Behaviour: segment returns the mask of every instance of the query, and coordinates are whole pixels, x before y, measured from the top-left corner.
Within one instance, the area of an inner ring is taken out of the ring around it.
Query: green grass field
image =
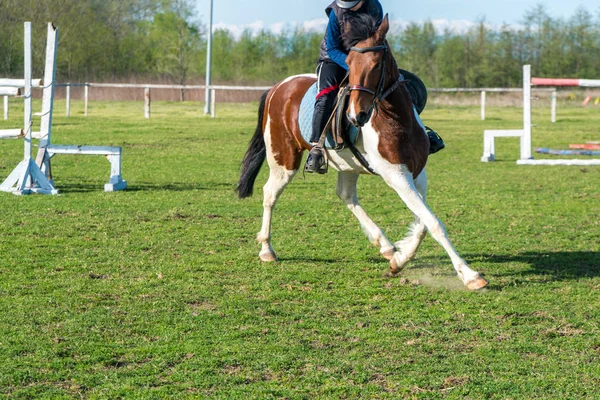
[[[73,104],[73,118],[64,118],[64,103],[58,102],[54,119],[54,144],[123,145],[123,171],[130,188],[126,192],[103,193],[111,167],[102,157],[57,155],[52,161],[58,196],[0,194],[0,398],[163,399],[167,398],[342,399],[454,398],[459,399],[600,399],[600,167],[517,166],[518,139],[506,138],[497,141],[497,163],[480,163],[483,130],[522,127],[522,113],[518,108],[487,109],[488,121],[479,121],[479,108],[431,108],[424,113],[424,120],[444,137],[448,148],[429,159],[429,205],[444,223],[459,253],[491,282],[488,288],[476,293],[463,288],[442,248],[428,236],[415,259],[398,278],[385,277],[389,265],[365,239],[357,222],[335,195],[336,175],[296,177],[282,197],[274,217],[273,244],[281,262],[262,265],[254,238],[259,229],[267,167],[263,166],[253,198],[241,201],[234,194],[240,162],[255,126],[257,104],[219,105],[217,119],[204,118],[201,103],[155,103],[151,120],[144,120],[142,103],[91,103],[90,117],[82,117],[82,103]],[[600,108],[560,108],[558,124],[549,124],[549,109],[535,108],[533,145],[565,149],[570,144],[599,139]],[[375,176],[359,179],[359,196],[364,207],[394,242],[403,237],[412,217],[396,194]],[[0,180],[4,179],[23,157],[23,141],[0,140]],[[0,129],[22,127],[22,112],[14,101],[9,122],[0,120]]]

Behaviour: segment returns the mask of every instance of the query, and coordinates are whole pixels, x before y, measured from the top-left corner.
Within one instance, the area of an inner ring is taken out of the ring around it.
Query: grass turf
[[[102,193],[110,167],[102,157],[57,155],[53,160],[54,181],[62,196],[14,196],[0,192],[0,394],[9,398],[334,398],[594,398],[600,386],[600,223],[598,217],[600,167],[517,166],[518,139],[497,139],[497,162],[481,164],[482,130],[522,127],[522,113],[515,108],[487,109],[488,121],[479,121],[476,107],[430,108],[422,118],[445,138],[447,148],[429,159],[429,205],[445,224],[459,253],[491,282],[489,288],[475,294],[463,288],[442,248],[428,236],[412,264],[397,278],[385,277],[389,265],[365,239],[356,221],[335,196],[335,175],[297,177],[283,195],[274,216],[273,244],[281,262],[267,265],[258,261],[259,247],[254,241],[262,212],[261,187],[266,179],[266,165],[257,180],[255,197],[240,202],[234,194],[240,162],[255,125],[256,104],[222,105],[215,120],[202,117],[202,105],[191,103],[155,103],[151,120],[144,119],[142,103],[92,103],[89,117],[83,117],[80,102],[74,105],[70,119],[62,117],[64,103],[58,102],[54,122],[53,143],[123,146],[123,171],[130,188],[124,193]],[[560,122],[550,125],[547,109],[534,109],[533,146],[567,148],[569,143],[598,139],[599,109],[561,108]],[[412,217],[398,197],[377,176],[359,179],[360,202],[393,241],[403,237]],[[0,179],[4,179],[22,158],[22,141],[0,140]],[[18,101],[13,101],[10,121],[0,121],[0,129],[23,125]]]

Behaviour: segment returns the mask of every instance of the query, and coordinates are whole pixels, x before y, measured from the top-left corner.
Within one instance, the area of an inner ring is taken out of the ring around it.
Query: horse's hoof
[[[265,251],[267,252],[261,252],[259,255],[261,261],[266,262],[274,262],[278,261],[277,257],[276,257],[275,253],[274,253],[270,251]]]
[[[389,250],[383,251],[381,253],[383,257],[389,261],[391,261],[392,260],[394,255],[397,250],[394,248],[390,248]]]
[[[397,252],[396,251],[390,261],[390,272],[393,276],[394,275],[398,274],[404,267],[408,261],[401,253]]]
[[[480,276],[466,283],[467,288],[470,290],[478,290],[483,288],[487,286],[489,282]]]

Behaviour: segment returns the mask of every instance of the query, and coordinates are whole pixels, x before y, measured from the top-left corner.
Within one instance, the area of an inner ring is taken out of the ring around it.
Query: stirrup
[[[325,158],[324,153],[324,149],[319,146],[314,146],[309,152],[304,168],[304,172],[313,173],[323,174],[327,173],[328,169],[328,164]]]
[[[426,126],[425,125],[426,132],[429,138],[430,146],[429,154],[433,154],[445,148],[445,144],[442,138],[434,131],[430,128]]]

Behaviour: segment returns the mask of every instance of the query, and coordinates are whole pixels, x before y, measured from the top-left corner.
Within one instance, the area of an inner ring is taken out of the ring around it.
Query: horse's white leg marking
[[[441,244],[451,258],[454,267],[461,281],[470,289],[479,289],[487,285],[487,281],[480,276],[479,273],[469,268],[466,262],[459,256],[449,240],[444,226],[428,207],[423,199],[417,191],[412,175],[404,165],[393,165],[381,160],[381,163],[388,164],[383,168],[377,169],[388,185],[396,191],[407,206],[419,219],[427,228],[436,241]],[[397,251],[390,263],[392,272],[399,272],[409,260],[408,256]]]
[[[286,187],[296,174],[298,170],[287,170],[282,166],[277,163],[272,152],[270,133],[270,121],[267,119],[265,135],[264,135],[266,147],[267,159],[270,171],[269,177],[263,188],[264,197],[263,204],[263,216],[262,227],[257,236],[257,240],[262,246],[259,256],[262,261],[268,262],[277,260],[275,253],[271,245],[271,230],[272,212],[280,196]]]
[[[402,240],[395,243],[395,247],[410,261],[414,256],[426,234],[426,228],[424,224],[415,213],[415,219],[409,229],[407,236]],[[416,189],[423,200],[426,204],[427,184],[427,177],[424,169],[414,182]]]
[[[336,191],[339,198],[345,203],[348,208],[355,216],[358,220],[363,230],[371,243],[380,249],[380,252],[386,259],[391,260],[396,250],[394,246],[385,235],[381,229],[374,223],[361,206],[358,201],[356,186],[359,175],[355,173],[345,172],[339,172]]]

